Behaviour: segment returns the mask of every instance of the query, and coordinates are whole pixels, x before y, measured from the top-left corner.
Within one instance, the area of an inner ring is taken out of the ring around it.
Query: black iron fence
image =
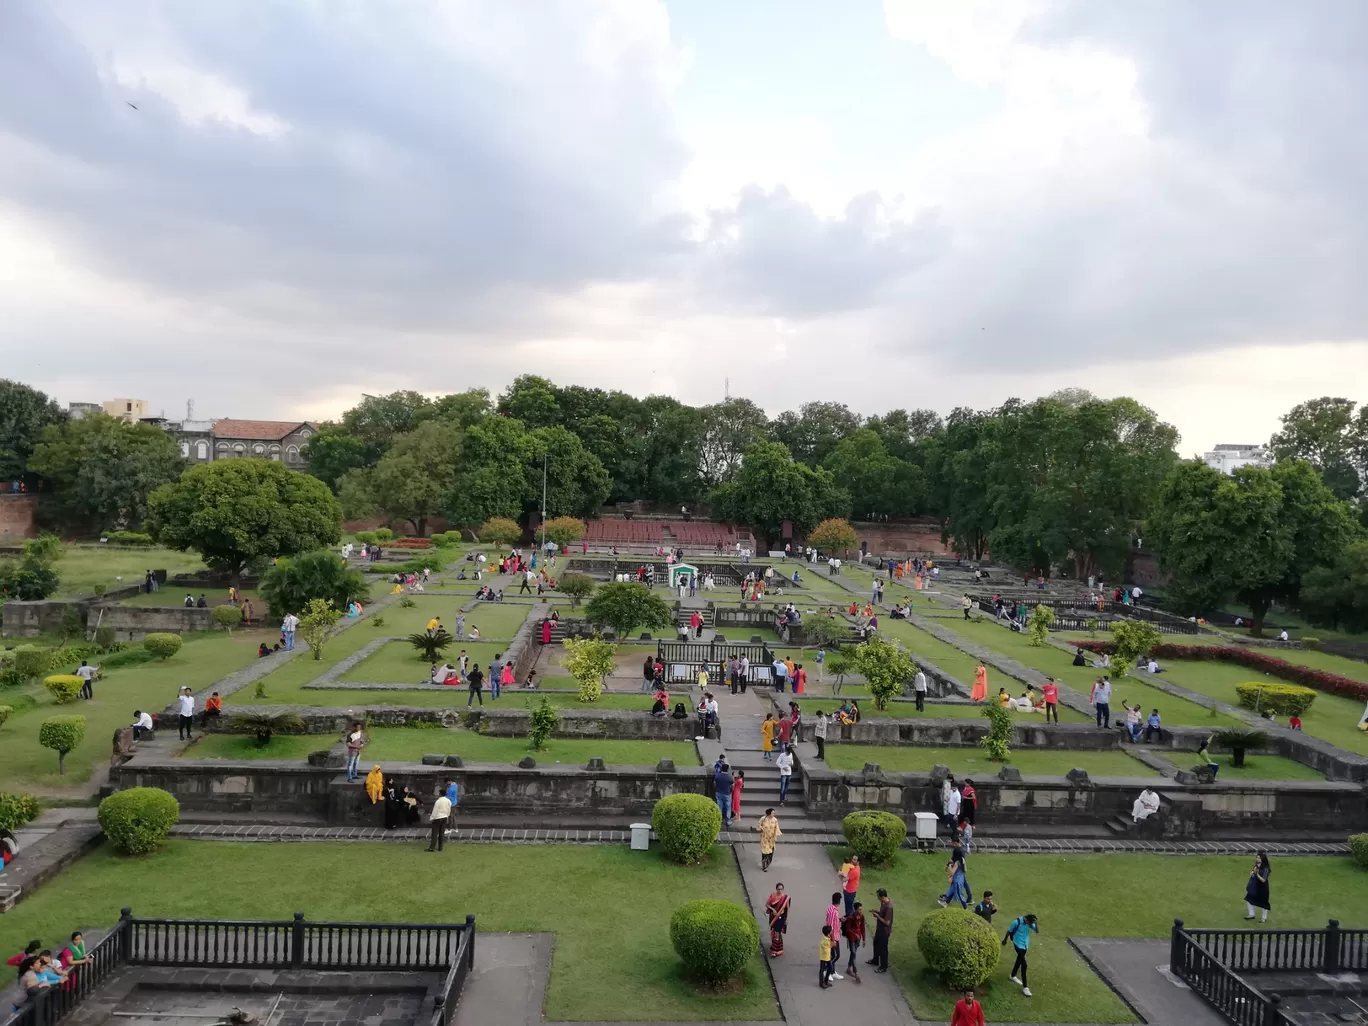
[[[1136,619],[1148,622],[1162,633],[1194,635],[1200,633],[1199,625],[1186,619],[1149,607],[1104,600],[1071,599],[1047,595],[1020,597],[1004,597],[1004,610],[1012,615],[1023,605],[1028,613],[1038,605],[1052,606],[1056,614],[1053,630],[1090,630],[1089,621],[1096,621],[1097,626],[1105,627],[1116,619]],[[992,594],[970,594],[981,610],[991,613],[995,608]]]
[[[455,1004],[473,963],[475,920],[469,915],[463,924],[427,924],[310,922],[299,912],[289,921],[157,919],[136,918],[125,908],[117,925],[89,952],[92,962],[71,972],[66,984],[43,991],[0,1022],[0,1026],[52,1026],[70,1012],[114,971],[125,965],[296,970],[446,971],[442,997],[434,1011],[434,1026],[444,1026],[454,1014]]]
[[[1280,1011],[1278,997],[1266,995],[1240,975],[1267,972],[1298,972],[1333,973],[1368,970],[1368,929],[1342,929],[1337,920],[1330,920],[1326,929],[1218,930],[1184,928],[1183,920],[1176,919],[1171,934],[1170,970],[1219,1011],[1240,1026],[1283,1026],[1291,1021]]]

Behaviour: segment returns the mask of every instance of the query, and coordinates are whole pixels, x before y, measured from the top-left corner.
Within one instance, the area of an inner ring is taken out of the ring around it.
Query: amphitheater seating
[[[713,548],[719,544],[731,549],[739,539],[745,545],[752,545],[749,533],[739,534],[733,526],[707,521],[698,521],[608,518],[588,521],[586,539],[591,544],[644,545],[681,545],[694,548]]]

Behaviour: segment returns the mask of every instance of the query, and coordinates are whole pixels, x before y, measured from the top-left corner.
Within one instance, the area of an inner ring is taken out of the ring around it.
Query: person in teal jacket
[[[1035,914],[1027,914],[1012,921],[1008,927],[1002,943],[1004,947],[1010,939],[1015,949],[1016,957],[1010,976],[1012,981],[1023,987],[1023,994],[1028,997],[1032,997],[1027,978],[1027,956],[1031,932],[1038,932],[1038,922]]]

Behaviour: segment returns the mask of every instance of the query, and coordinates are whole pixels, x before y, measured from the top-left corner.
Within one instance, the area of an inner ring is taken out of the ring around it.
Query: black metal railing
[[[1176,919],[1172,930],[1170,960],[1170,971],[1200,996],[1237,1026],[1287,1026],[1289,1021],[1280,1011],[1277,998],[1268,996],[1249,984],[1196,940],[1192,934],[1184,929],[1182,920]]]
[[[1338,920],[1330,920],[1325,929],[1185,930],[1190,938],[1229,969],[1238,972],[1332,972],[1368,970],[1368,929],[1341,929]]]
[[[53,987],[0,1021],[0,1026],[54,1026],[117,969],[125,965],[294,970],[333,970],[446,971],[442,997],[434,1011],[434,1026],[444,1026],[454,1014],[456,1001],[473,964],[475,921],[469,914],[463,924],[336,923],[307,921],[301,912],[288,921],[159,919],[136,919],[126,907],[112,931],[88,952],[92,963],[75,969],[65,986]]]
[[[475,928],[473,915],[467,915],[465,928],[461,931],[456,951],[440,992],[434,999],[434,1012],[431,1026],[447,1026],[454,1016],[460,994],[473,967]]]

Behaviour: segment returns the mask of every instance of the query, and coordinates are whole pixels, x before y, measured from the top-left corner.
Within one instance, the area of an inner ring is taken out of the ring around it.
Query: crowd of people
[[[43,1004],[54,989],[70,991],[77,988],[82,967],[90,964],[93,960],[88,952],[82,932],[71,933],[67,942],[58,944],[56,954],[39,939],[31,940],[22,951],[7,958],[6,964],[16,969],[18,985],[24,993],[24,1001]]]

